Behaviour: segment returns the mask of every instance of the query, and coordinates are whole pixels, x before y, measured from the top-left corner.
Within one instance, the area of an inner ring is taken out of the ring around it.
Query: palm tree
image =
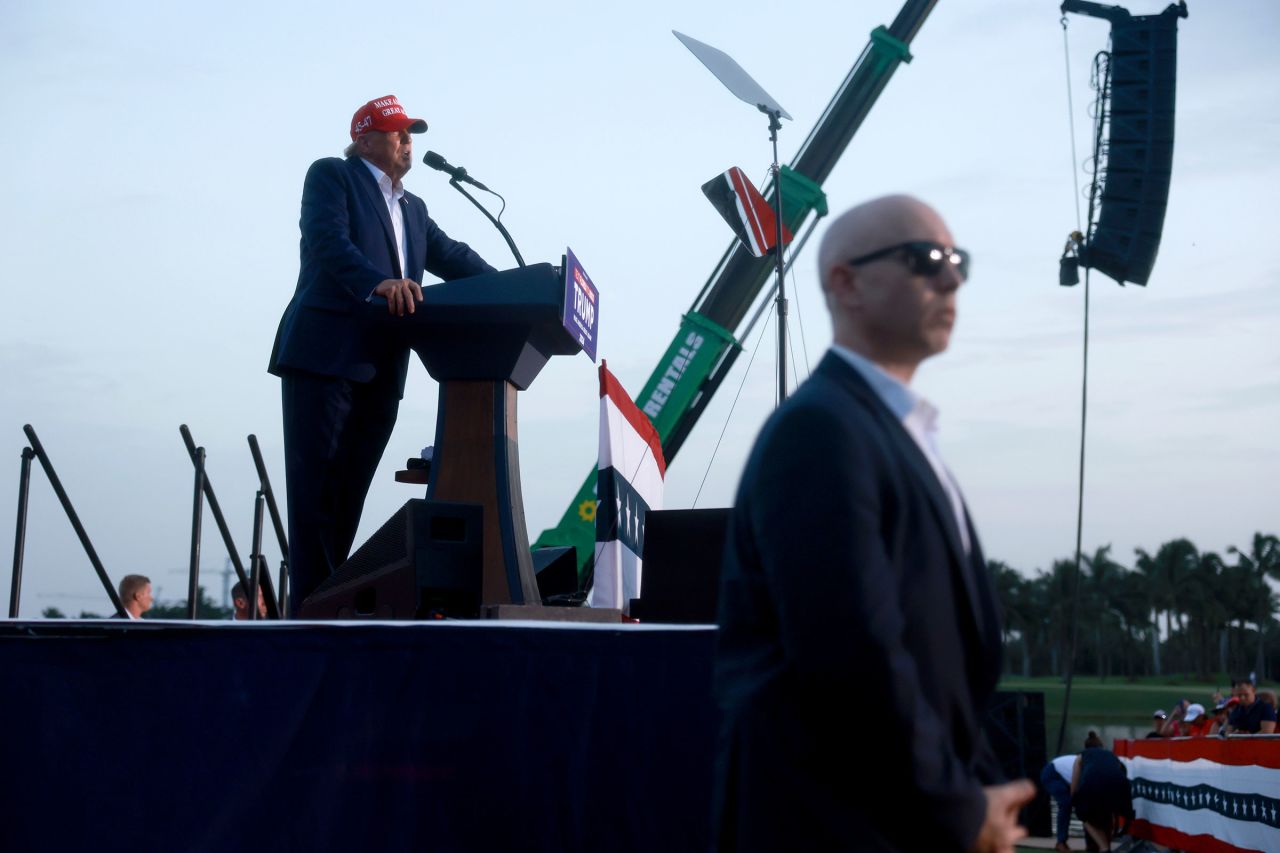
[[[1110,545],[1099,547],[1093,555],[1082,558],[1088,572],[1087,581],[1082,598],[1083,609],[1080,618],[1083,627],[1092,624],[1098,675],[1104,678],[1110,673],[1111,651],[1117,647],[1116,636],[1124,630],[1123,619],[1116,606],[1116,602],[1121,596],[1123,577],[1127,570],[1110,558]]]
[[[1028,626],[1029,652],[1038,672],[1059,675],[1060,644],[1066,610],[1063,597],[1053,590],[1054,575],[1039,569],[1036,575],[1022,587],[1023,602],[1022,609],[1027,614]]]
[[[1229,611],[1225,600],[1226,584],[1224,579],[1225,565],[1217,553],[1205,552],[1200,555],[1185,580],[1187,613],[1192,645],[1192,651],[1196,675],[1205,678],[1210,670],[1211,648],[1213,640],[1226,625]]]
[[[1148,605],[1145,580],[1138,572],[1126,571],[1120,577],[1120,582],[1114,593],[1112,604],[1113,609],[1120,618],[1128,641],[1125,657],[1126,674],[1131,678],[1137,675],[1143,658],[1141,636],[1148,634],[1156,634]]]
[[[1250,550],[1246,555],[1233,545],[1228,551],[1237,556],[1237,564],[1250,573],[1255,582],[1256,607],[1258,632],[1258,644],[1254,670],[1260,678],[1265,676],[1265,631],[1275,609],[1275,597],[1267,583],[1267,577],[1280,580],[1280,540],[1273,534],[1263,534],[1259,532],[1254,534]]]
[[[1242,565],[1238,559],[1236,564],[1225,566],[1220,594],[1226,608],[1228,629],[1223,632],[1220,654],[1220,670],[1229,673],[1246,671],[1248,666],[1244,659],[1244,649],[1247,624],[1258,617],[1256,579],[1247,566]]]
[[[1027,628],[1029,624],[1024,608],[1024,597],[1021,593],[1021,589],[1026,583],[1025,579],[1014,569],[1002,561],[988,559],[987,564],[988,571],[994,582],[1003,617],[1003,643],[1006,651],[1005,656],[1006,675],[1011,673],[1011,656],[1008,652],[1014,633],[1020,634],[1023,650],[1023,676],[1028,675]]]
[[[1056,676],[1063,675],[1071,663],[1066,660],[1071,646],[1071,626],[1070,622],[1074,589],[1075,562],[1071,559],[1061,559],[1054,561],[1050,572],[1041,574],[1037,592],[1043,605],[1045,632],[1051,663],[1051,674]]]
[[[1176,621],[1180,624],[1182,615],[1186,612],[1187,591],[1184,587],[1184,580],[1191,572],[1198,559],[1198,552],[1194,544],[1183,537],[1162,544],[1153,556],[1141,549],[1136,549],[1138,569],[1147,581],[1149,597],[1155,612],[1164,614],[1166,642],[1171,648],[1174,640],[1173,627]]]
[[[1151,555],[1141,548],[1135,548],[1135,568],[1142,584],[1152,627],[1150,638],[1153,675],[1162,675],[1159,633],[1158,627],[1159,615],[1171,606],[1171,591],[1161,582],[1159,565]]]

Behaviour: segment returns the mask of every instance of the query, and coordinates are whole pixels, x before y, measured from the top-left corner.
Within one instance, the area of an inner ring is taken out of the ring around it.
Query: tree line
[[[1248,549],[1228,548],[1225,556],[1199,549],[1185,537],[1164,543],[1153,553],[1136,548],[1131,567],[1120,563],[1107,545],[1081,558],[1077,609],[1075,672],[1107,678],[1195,674],[1198,678],[1254,672],[1259,680],[1280,680],[1280,627],[1275,623],[1279,599],[1267,580],[1280,581],[1280,541],[1275,534],[1255,533]],[[1002,561],[987,561],[1004,613],[1005,672],[1010,676],[1063,676],[1070,648],[1075,569],[1074,559],[1055,560],[1050,570],[1028,577]],[[231,611],[215,604],[202,586],[199,591],[200,617],[208,619],[229,618]],[[151,618],[186,618],[186,602],[158,603],[147,615]],[[44,609],[46,619],[65,616],[57,608]],[[81,612],[82,619],[100,614]]]
[[[1081,558],[1078,597],[1075,587],[1075,560],[1063,559],[1030,578],[1001,561],[988,561],[1003,609],[1006,674],[1023,676],[1064,675],[1071,644],[1073,600],[1076,614],[1075,673],[1130,678],[1179,674],[1208,678],[1214,674],[1255,674],[1260,681],[1274,678],[1270,663],[1280,659],[1280,631],[1276,630],[1277,596],[1267,580],[1280,581],[1280,541],[1275,534],[1255,533],[1248,549],[1229,547],[1225,555],[1200,550],[1185,537],[1166,542],[1152,553],[1136,548],[1131,566],[1122,564],[1107,545]]]

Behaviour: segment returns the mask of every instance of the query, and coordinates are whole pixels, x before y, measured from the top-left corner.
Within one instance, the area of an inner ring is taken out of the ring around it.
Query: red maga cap
[[[371,130],[384,131],[398,131],[407,130],[412,133],[423,133],[429,128],[425,120],[410,118],[394,95],[388,95],[368,102],[360,107],[353,116],[350,133],[353,141],[361,135]]]

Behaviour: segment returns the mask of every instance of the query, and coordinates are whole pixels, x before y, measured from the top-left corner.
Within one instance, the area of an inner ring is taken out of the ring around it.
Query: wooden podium
[[[482,600],[485,605],[539,605],[540,601],[531,559],[521,490],[517,422],[517,393],[529,387],[551,355],[574,355],[582,349],[561,322],[566,288],[562,270],[549,264],[541,264],[423,287],[424,298],[413,315],[395,319],[394,327],[408,335],[408,343],[440,386],[436,434],[427,492],[427,499],[479,504],[483,507],[483,573]]]

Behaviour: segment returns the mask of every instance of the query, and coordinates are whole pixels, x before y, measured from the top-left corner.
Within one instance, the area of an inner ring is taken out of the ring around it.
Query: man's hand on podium
[[[415,302],[422,302],[423,294],[421,287],[417,282],[407,279],[387,279],[378,284],[372,294],[386,298],[389,313],[396,316],[403,316],[406,312],[410,314],[415,313]]]

